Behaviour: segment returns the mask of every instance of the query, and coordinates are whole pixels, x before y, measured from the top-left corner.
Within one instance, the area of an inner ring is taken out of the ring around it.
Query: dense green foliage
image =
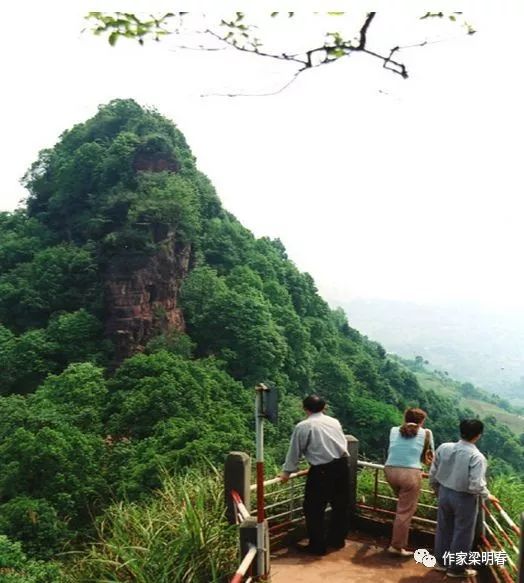
[[[28,559],[27,555],[23,551],[19,542],[13,542],[3,535],[0,535],[0,581],[3,583],[64,583],[64,576],[61,570],[57,564]]]
[[[413,374],[386,356],[384,349],[350,327],[342,310],[332,311],[319,295],[311,276],[298,272],[279,240],[257,239],[222,208],[209,181],[197,170],[193,156],[179,131],[158,113],[140,108],[134,101],[115,101],[101,108],[95,117],[65,133],[55,148],[43,152],[25,177],[29,193],[26,209],[0,215],[0,437],[0,533],[19,540],[25,552],[38,559],[48,559],[94,533],[93,519],[115,500],[131,499],[139,505],[110,511],[111,534],[103,537],[107,548],[119,544],[116,537],[149,517],[146,497],[161,484],[162,468],[172,474],[197,463],[221,463],[229,450],[253,450],[253,383],[270,380],[278,386],[281,396],[281,422],[267,431],[268,462],[281,463],[293,424],[301,417],[300,398],[315,389],[325,395],[347,432],[359,436],[362,455],[380,461],[384,458],[390,426],[399,422],[403,408],[414,404],[425,409],[438,442],[455,438],[460,417],[470,413],[458,410],[451,399],[421,388]],[[113,346],[104,333],[104,277],[114,265],[126,265],[129,270],[144,266],[169,240],[191,247],[191,269],[182,285],[180,298],[187,329],[152,337],[144,352],[126,359],[116,371],[112,368]],[[524,446],[505,426],[490,422],[481,447],[497,459],[500,472],[524,471]],[[172,580],[174,566],[164,565],[167,571],[150,580]],[[146,558],[135,558],[144,570],[155,568]],[[125,562],[125,554],[114,551],[115,560]]]

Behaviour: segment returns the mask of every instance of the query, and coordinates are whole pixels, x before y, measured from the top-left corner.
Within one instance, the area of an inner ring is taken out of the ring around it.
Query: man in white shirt
[[[328,546],[339,549],[344,546],[348,528],[349,496],[349,473],[347,441],[339,421],[324,414],[326,404],[323,398],[316,395],[310,395],[304,399],[303,405],[307,418],[296,425],[293,432],[289,448],[280,478],[283,483],[288,481],[290,474],[297,471],[299,461],[302,456],[309,462],[310,466],[307,478],[303,505],[309,541],[308,546],[300,548],[305,552],[316,555],[325,555]],[[329,532],[327,538],[324,527],[324,514],[328,502],[332,508]]]

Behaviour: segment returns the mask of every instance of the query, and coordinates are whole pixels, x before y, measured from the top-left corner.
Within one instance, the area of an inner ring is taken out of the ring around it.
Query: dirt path
[[[469,581],[465,579],[447,579],[444,573],[437,572],[415,563],[414,559],[398,559],[387,554],[382,546],[378,546],[373,539],[363,538],[357,541],[353,540],[347,541],[345,548],[331,553],[323,557],[309,557],[288,549],[278,552],[272,561],[272,583],[414,583],[418,582],[427,583],[450,581]]]

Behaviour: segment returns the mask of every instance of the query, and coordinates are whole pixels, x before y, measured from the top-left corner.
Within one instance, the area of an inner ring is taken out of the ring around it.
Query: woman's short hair
[[[427,416],[426,412],[419,408],[408,408],[404,414],[404,423],[399,430],[402,437],[409,438],[414,437],[417,435],[419,427],[418,426],[425,420]]]

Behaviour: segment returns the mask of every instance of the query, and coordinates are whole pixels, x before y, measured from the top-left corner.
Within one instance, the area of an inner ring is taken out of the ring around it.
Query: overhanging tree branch
[[[175,49],[214,51],[230,48],[249,54],[295,64],[297,68],[292,74],[290,79],[275,91],[250,94],[234,93],[214,93],[205,95],[242,96],[262,96],[278,94],[288,87],[305,71],[335,62],[354,53],[363,53],[381,61],[384,68],[406,79],[408,75],[407,66],[396,57],[403,48],[421,47],[431,43],[426,40],[408,47],[396,46],[390,49],[388,54],[384,54],[369,47],[368,33],[377,13],[369,11],[365,16],[356,38],[351,41],[338,32],[326,32],[326,41],[322,45],[297,53],[270,51],[264,49],[261,41],[256,35],[258,27],[246,23],[244,13],[237,11],[231,19],[222,19],[215,29],[208,27],[188,32],[201,35],[207,40],[218,42],[221,46],[202,44],[195,47],[184,44],[178,44]],[[183,12],[166,14],[160,18],[152,16],[140,18],[135,14],[117,12],[112,15],[93,11],[87,18],[95,21],[94,34],[108,34],[109,43],[113,45],[119,37],[136,38],[142,44],[147,36],[157,41],[169,34],[181,36],[184,32],[184,19],[188,13]],[[427,12],[419,19],[438,18],[447,18],[456,22],[461,12],[446,14],[442,12],[434,13]],[[273,11],[271,18],[279,17],[294,18],[295,12],[282,13]],[[166,22],[175,18],[176,25],[172,31],[167,30]],[[464,22],[469,35],[475,32],[469,23]],[[327,13],[331,15],[343,15],[346,13]]]

